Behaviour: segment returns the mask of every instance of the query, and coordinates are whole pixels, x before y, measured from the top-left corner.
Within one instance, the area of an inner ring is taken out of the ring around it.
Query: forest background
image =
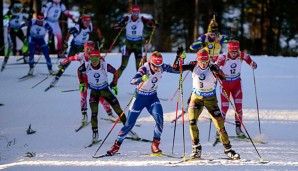
[[[85,14],[89,14],[93,16],[93,24],[100,28],[106,40],[103,50],[108,49],[118,32],[113,29],[113,25],[124,15],[129,13],[132,5],[139,5],[141,9],[141,14],[148,18],[156,20],[159,25],[154,34],[152,42],[151,50],[156,50],[164,52],[171,52],[176,51],[177,44],[182,44],[189,53],[188,47],[193,42],[202,34],[206,33],[208,25],[211,19],[215,17],[219,25],[219,32],[241,42],[241,49],[253,55],[284,56],[298,56],[298,19],[297,15],[298,3],[296,0],[262,0],[260,1],[254,0],[154,0],[63,0],[62,1],[72,13]],[[39,11],[48,0],[20,0],[24,5],[35,11]],[[61,21],[61,26],[65,35],[70,26],[70,22],[64,22],[68,19],[62,14]],[[114,47],[114,49],[120,49],[124,41],[124,32],[121,38]],[[152,29],[147,27],[145,30],[145,38],[150,36]],[[2,10],[5,3],[11,3],[11,0],[1,0],[0,7]],[[5,21],[1,19],[0,28],[5,28]],[[0,46],[4,46],[5,40],[0,39]],[[2,49],[0,55],[4,55],[4,49]],[[2,30],[0,37],[4,37]]]

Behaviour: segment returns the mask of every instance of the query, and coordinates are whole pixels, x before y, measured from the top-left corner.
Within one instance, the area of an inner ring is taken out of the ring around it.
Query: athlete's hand
[[[257,65],[253,60],[250,65],[253,70],[257,68]]]
[[[142,76],[142,81],[145,82],[149,79],[149,76],[146,74]]]
[[[187,52],[183,51],[180,56],[183,60],[184,59],[186,58],[186,53]]]
[[[110,82],[110,87],[114,92],[115,95],[118,95],[118,89],[117,85],[116,85],[112,82],[111,84]]]
[[[81,83],[79,88],[80,90],[80,92],[85,92],[86,91],[86,87],[85,83]]]

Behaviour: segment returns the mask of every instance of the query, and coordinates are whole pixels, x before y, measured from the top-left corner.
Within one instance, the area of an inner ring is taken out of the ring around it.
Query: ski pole
[[[174,94],[170,100],[171,102],[173,99],[176,95],[178,91],[178,87]],[[189,73],[191,72],[189,70],[184,77],[182,81],[183,83]]]
[[[182,105],[181,103],[182,115],[182,124],[183,132],[182,130],[183,137],[183,141],[184,155],[183,160],[186,161],[186,152],[185,137],[185,131],[184,116],[184,111],[185,113],[184,108],[183,93],[183,81],[182,77],[183,79],[182,74],[183,70],[182,69],[183,60],[181,56],[180,57],[180,78],[179,82],[180,88],[181,101]]]
[[[180,93],[180,96],[178,96],[178,98],[176,108],[176,119],[177,117],[178,106],[179,98],[181,99],[182,118],[182,125],[183,147],[184,152],[183,159],[185,161],[186,161],[186,157],[185,140],[185,135],[184,118],[184,110],[183,93],[183,79],[182,72],[183,72],[182,68],[183,60],[181,56],[182,51],[179,55],[178,53],[174,62],[174,65],[179,58],[179,70],[180,74],[179,79],[179,84],[178,89]],[[175,122],[174,137],[175,137],[176,124],[176,120]],[[174,143],[174,139],[173,137],[173,143],[172,152],[173,154]],[[179,46],[181,46],[180,44]]]
[[[39,63],[39,59],[40,60],[42,55],[41,54],[35,63],[34,62],[34,67]]]
[[[50,74],[40,81],[31,87],[31,89],[35,88],[37,86],[52,76],[56,75],[58,71],[53,72],[52,74]]]
[[[211,126],[212,120],[210,118],[209,129],[208,138],[208,142],[210,142],[210,138],[211,130]]]
[[[61,92],[69,92],[78,91],[80,89],[72,89],[68,90],[61,90]]]
[[[255,91],[256,101],[257,111],[258,117],[259,129],[260,135],[261,133],[261,129],[260,120],[259,113],[258,100],[257,96],[256,83],[254,69],[253,68],[253,73],[254,85]]]
[[[116,125],[119,121],[122,116],[125,115],[124,112],[129,106],[132,101],[136,95],[138,91],[139,91],[142,86],[144,82],[140,83],[140,84],[137,90],[133,95],[129,101],[127,105],[123,111],[119,116],[115,122],[114,123],[112,127],[109,131],[108,133],[98,148],[93,156],[94,158],[95,156],[106,140]]]
[[[228,94],[227,93],[223,87],[221,80],[219,78],[215,72],[214,74],[216,78],[220,84],[225,95],[227,99],[233,108],[236,114],[239,119],[239,121],[243,127],[249,139],[257,153],[260,159],[260,161],[264,161],[263,160],[258,151],[247,130],[240,116],[236,110],[235,106],[233,104],[229,98]]]
[[[171,121],[171,123],[173,123],[177,120],[182,117],[182,112],[180,115]],[[189,98],[185,109],[187,110],[189,105],[190,100],[192,93],[191,93]],[[185,111],[184,112],[185,114]]]
[[[176,104],[176,119],[175,117],[174,121],[175,119],[174,124],[175,122],[174,127],[174,133],[173,138],[172,149],[172,153],[173,155],[175,140],[176,128],[177,122],[176,122],[178,118],[177,113],[178,115],[178,107],[180,99],[179,97],[181,96],[178,96]]]
[[[147,54],[149,47],[150,44],[156,28],[156,26],[153,26],[152,33],[151,31],[150,37],[146,44],[145,54],[142,59],[139,65],[140,66],[142,66],[146,61],[147,63]]]
[[[6,45],[7,44],[10,42],[8,40],[0,49],[0,52]]]
[[[15,61],[19,61],[23,59],[24,59],[24,56],[20,58]]]
[[[67,50],[67,48],[65,49],[64,50],[61,54],[61,56],[64,56],[66,54]],[[57,59],[55,63],[56,64],[60,63],[59,62],[59,57],[57,55]]]
[[[116,42],[118,38],[121,34],[125,27],[124,25],[120,30],[112,43],[109,48],[106,52],[103,58],[104,58],[107,56],[107,52],[108,54]]]

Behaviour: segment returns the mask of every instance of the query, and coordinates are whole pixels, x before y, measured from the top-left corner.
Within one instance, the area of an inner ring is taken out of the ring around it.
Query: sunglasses
[[[161,68],[161,66],[153,65],[155,64],[151,63],[154,68]]]
[[[204,65],[209,63],[209,59],[208,61],[200,61],[197,63]]]
[[[230,53],[234,55],[239,53],[237,52],[239,51],[230,51]]]
[[[100,59],[98,58],[90,58],[90,61],[98,61]]]
[[[132,13],[132,16],[139,16],[139,13]]]

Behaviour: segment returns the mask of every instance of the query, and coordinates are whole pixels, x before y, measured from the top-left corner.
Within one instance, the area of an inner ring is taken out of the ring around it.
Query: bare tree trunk
[[[162,24],[163,18],[163,13],[161,9],[162,9],[162,2],[159,0],[154,0],[154,17],[157,21],[158,22],[161,24],[155,31],[154,38],[155,41],[152,42],[156,50],[161,51],[163,49],[163,45],[164,41],[162,39],[162,34],[161,34],[163,30],[162,31],[163,25],[162,27],[163,22]]]
[[[198,21],[199,19],[198,14],[199,16],[198,12],[199,4],[199,0],[195,0],[195,7],[194,20],[193,35],[193,40],[191,41],[195,41],[197,38],[199,34],[198,29],[199,21]]]
[[[244,0],[241,0],[241,8],[240,23],[240,42],[243,42],[244,40],[244,26],[243,28],[244,22]]]
[[[265,0],[262,0],[261,9],[261,26],[260,30],[261,34],[261,46],[262,52],[260,53],[264,54],[265,53],[267,48],[266,47],[266,32],[265,34],[266,30],[265,17],[265,11],[264,11],[266,6],[265,3],[266,3]]]

